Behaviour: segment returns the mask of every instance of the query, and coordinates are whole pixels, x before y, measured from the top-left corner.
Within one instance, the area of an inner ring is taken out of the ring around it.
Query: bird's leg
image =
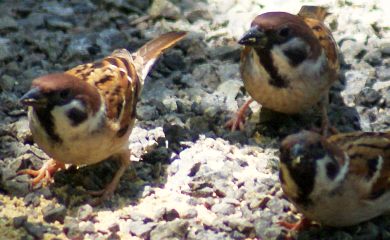
[[[339,133],[338,132],[338,131],[335,127],[331,126],[328,115],[328,109],[327,111],[329,104],[329,91],[326,92],[326,93],[319,103],[321,112],[321,127],[320,132],[323,136],[327,137],[330,131],[331,135]]]
[[[244,128],[245,118],[245,113],[249,106],[253,101],[253,99],[249,99],[251,100],[246,101],[244,105],[240,107],[240,108],[237,112],[234,117],[227,122],[226,121],[225,127],[231,129],[231,131],[234,131],[239,128],[241,130],[245,129]]]
[[[50,159],[44,163],[42,167],[38,170],[27,169],[18,171],[17,174],[26,174],[30,175],[34,177],[31,182],[32,186],[34,186],[39,183],[44,178],[45,182],[49,182],[54,174],[56,172],[60,169],[65,169],[65,164],[62,163],[54,160],[55,159]]]
[[[291,223],[284,221],[282,221],[278,222],[279,225],[285,228],[290,230],[291,231],[301,231],[309,228],[313,226],[315,226],[316,225],[312,223],[312,221],[305,217],[299,220],[299,221],[295,223]]]
[[[95,196],[101,196],[90,204],[94,205],[98,205],[107,199],[112,196],[118,186],[121,177],[131,164],[130,158],[131,154],[130,150],[126,150],[119,154],[119,156],[120,166],[116,173],[111,181],[104,189],[96,191],[88,191],[89,194]]]

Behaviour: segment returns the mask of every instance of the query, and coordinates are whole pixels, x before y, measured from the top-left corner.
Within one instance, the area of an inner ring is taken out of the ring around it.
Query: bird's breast
[[[272,83],[274,79],[262,64],[258,54],[253,50],[242,56],[240,69],[242,78],[246,89],[252,98],[266,108],[283,113],[292,114],[298,113],[309,108],[318,102],[329,87],[328,78],[327,74],[322,75],[314,71],[310,70],[303,74],[306,71],[304,63],[297,67],[293,67],[284,59],[273,55],[273,62],[281,79],[285,82],[284,86],[276,86]]]
[[[54,120],[54,130],[60,141],[55,141],[49,136],[39,120],[32,111],[29,115],[30,121],[30,128],[32,132],[34,140],[43,151],[50,157],[58,161],[66,164],[83,165],[87,165],[96,163],[102,161],[128,147],[128,138],[131,132],[132,125],[123,136],[119,137],[118,138],[116,129],[107,123],[102,124],[99,129],[92,132],[88,131],[83,128],[78,129],[66,124],[57,124]],[[88,124],[88,121],[94,121],[89,119],[83,124]]]

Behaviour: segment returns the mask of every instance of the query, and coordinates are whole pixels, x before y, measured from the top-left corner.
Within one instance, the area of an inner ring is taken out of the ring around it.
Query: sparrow
[[[338,48],[329,29],[325,26],[323,22],[328,13],[326,8],[314,6],[303,6],[297,16],[286,12],[269,12],[259,15],[252,21],[250,29],[245,33],[238,43],[245,46],[241,52],[240,71],[244,86],[251,97],[237,112],[236,117],[227,122],[226,126],[233,130],[244,127],[244,115],[253,99],[263,107],[278,112],[289,114],[296,114],[310,108],[320,101],[322,112],[322,129],[328,129],[327,107],[328,103],[329,88],[338,79],[339,65]]]
[[[342,227],[354,225],[369,220],[390,211],[390,132],[354,132],[337,134],[327,137],[311,131],[302,131],[298,133],[288,136],[282,141],[280,149],[280,182],[285,195],[308,220],[312,220],[324,225],[334,227]],[[291,228],[299,229],[299,223]]]
[[[44,164],[40,170],[22,170],[18,174],[28,174],[36,177],[32,181],[33,186],[44,179],[48,179],[59,169],[64,168],[65,164],[78,165],[91,165],[102,161],[112,156],[118,156],[120,165],[111,182],[101,191],[89,192],[93,195],[100,195],[100,202],[111,196],[117,187],[120,179],[130,164],[129,138],[136,119],[136,106],[142,90],[146,76],[154,63],[165,50],[171,47],[185,36],[186,32],[169,32],[149,41],[135,52],[131,53],[124,49],[115,50],[112,54],[99,61],[80,65],[65,72],[46,75],[33,80],[31,89],[20,99],[21,103],[28,106],[29,125],[35,142],[51,159]]]

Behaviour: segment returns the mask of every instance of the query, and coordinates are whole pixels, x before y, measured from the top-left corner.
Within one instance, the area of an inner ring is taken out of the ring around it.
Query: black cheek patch
[[[335,178],[339,171],[339,168],[337,164],[333,162],[330,162],[326,164],[326,173],[329,179],[332,180]]]
[[[77,108],[71,108],[67,113],[67,117],[71,120],[71,124],[72,126],[76,126],[80,124],[86,120],[88,116],[86,112],[81,110]]]
[[[307,52],[302,49],[288,49],[283,51],[285,55],[289,58],[290,61],[289,61],[292,66],[296,66],[303,62],[307,57]]]
[[[376,158],[372,158],[367,161],[368,172],[366,178],[367,176],[367,180],[370,180],[379,169],[378,168],[379,161],[378,160],[380,159]]]

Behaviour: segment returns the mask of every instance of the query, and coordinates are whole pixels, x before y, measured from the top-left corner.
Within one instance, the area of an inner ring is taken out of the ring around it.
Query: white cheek
[[[68,118],[67,113],[70,110],[75,108],[81,111],[85,112],[86,110],[83,104],[78,100],[72,100],[71,102],[65,105],[59,106],[55,106],[51,112],[53,117],[54,123],[55,126],[60,127],[67,127],[72,125],[72,121]]]
[[[337,174],[334,179],[330,179],[327,175],[327,167],[326,169],[327,164],[333,161],[327,154],[324,158],[320,159],[317,160],[317,169],[316,167],[317,174],[316,174],[314,190],[312,194],[318,196],[325,193],[325,192],[328,193],[334,190],[340,186],[347,176],[349,167],[349,162],[350,162],[349,158],[346,154],[345,157],[345,161],[344,165],[340,168]]]
[[[291,66],[288,57],[285,56],[284,51],[291,49],[305,49],[308,54],[310,49],[303,41],[298,38],[294,38],[289,41],[281,45],[275,45],[271,50],[272,57],[274,62],[274,65],[277,66],[278,73],[282,76],[288,79],[310,79],[311,81],[320,80],[321,74],[324,70],[324,66],[326,66],[326,56],[323,51],[318,59],[314,60],[308,59],[305,60],[297,66]]]
[[[104,116],[104,107],[102,106],[100,110],[94,116],[88,115],[86,120],[75,126],[72,125],[72,120],[66,115],[70,110],[75,108],[79,110],[84,112],[88,112],[85,106],[78,100],[72,100],[70,103],[62,106],[57,106],[53,108],[52,112],[53,120],[55,128],[55,132],[63,139],[69,139],[82,137],[83,135],[87,135],[101,128],[102,123],[102,119]]]

